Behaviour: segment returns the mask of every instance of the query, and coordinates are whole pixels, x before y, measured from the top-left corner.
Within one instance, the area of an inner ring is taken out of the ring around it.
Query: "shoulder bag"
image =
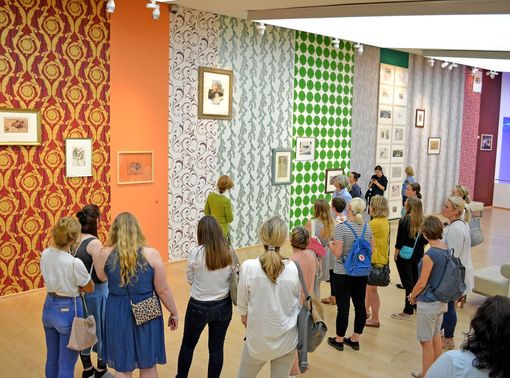
[[[484,241],[484,237],[482,233],[480,221],[480,217],[472,217],[468,224],[470,230],[471,246],[472,247],[476,246],[480,244]]]
[[[162,316],[162,312],[158,298],[155,292],[153,291],[151,296],[139,302],[135,303],[131,300],[131,297],[129,291],[129,282],[126,287],[128,292],[129,299],[133,315],[137,326],[143,325],[145,323]]]
[[[232,247],[230,250],[232,260],[231,269],[231,274],[229,280],[229,284],[230,296],[233,304],[237,307],[237,292],[239,277],[239,269],[240,265],[238,257],[234,249]]]
[[[368,285],[374,286],[387,287],[390,283],[390,266],[389,262],[390,248],[390,239],[391,231],[388,236],[388,263],[384,265],[376,264],[372,264],[368,280]]]
[[[327,327],[323,319],[323,314],[322,307],[318,299],[313,295],[309,294],[305,283],[303,274],[299,264],[300,263],[294,262],[297,268],[300,281],[304,293],[305,299],[297,318],[298,338],[298,343],[297,347],[299,367],[301,373],[305,373],[308,367],[307,356],[307,352],[313,352],[321,343],[325,337],[327,332]]]
[[[309,240],[309,245],[308,243],[307,249],[309,249],[313,251],[316,255],[320,257],[324,257],[325,256],[327,252],[321,241],[319,239],[315,234],[315,221],[313,218],[311,221],[311,229],[312,227],[311,234]]]
[[[399,252],[399,256],[404,259],[407,260],[411,259],[412,256],[418,240],[420,236],[420,233],[418,233],[418,234],[416,237],[415,242],[412,248],[408,246],[404,245],[404,247],[403,245]]]
[[[76,297],[74,297],[74,301],[75,315],[73,319],[69,341],[67,347],[70,349],[77,351],[82,351],[91,347],[97,343],[96,326],[96,322],[93,315],[88,315],[88,309],[85,301],[82,295],[80,294],[87,317],[85,318],[79,318],[77,311]],[[73,262],[73,277],[75,277],[74,272],[74,259]],[[92,264],[91,273],[92,272],[93,266]]]

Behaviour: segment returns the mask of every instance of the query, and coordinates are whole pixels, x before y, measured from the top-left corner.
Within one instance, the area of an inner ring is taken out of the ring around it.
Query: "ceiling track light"
[[[455,63],[451,63],[448,67],[448,68],[450,71],[454,69],[453,68],[457,67],[457,64]]]
[[[339,49],[340,47],[340,40],[338,38],[334,38],[332,41],[332,44],[335,49]]]
[[[444,61],[441,65],[442,68],[444,69],[450,65],[450,63],[446,61]]]
[[[115,4],[114,0],[108,0],[106,6],[106,12],[111,13],[113,13],[115,10]]]
[[[480,70],[476,67],[472,67],[471,72],[472,75],[474,75],[478,73],[479,71]]]
[[[434,67],[435,61],[433,58],[429,58],[428,60],[428,64],[432,67]]]
[[[357,43],[354,44],[354,48],[357,49],[359,55],[362,55],[363,53],[363,44],[357,42]]]
[[[266,29],[266,25],[263,23],[257,23],[255,27],[256,27],[257,32],[262,36],[264,35]]]
[[[152,16],[153,20],[159,20],[160,16],[160,8],[159,4],[156,4],[156,6],[153,10],[152,12]]]
[[[492,79],[494,79],[499,73],[493,70],[489,71],[487,71],[486,74],[488,76]]]
[[[151,9],[155,9],[158,5],[155,0],[151,0],[146,4],[146,8]]]

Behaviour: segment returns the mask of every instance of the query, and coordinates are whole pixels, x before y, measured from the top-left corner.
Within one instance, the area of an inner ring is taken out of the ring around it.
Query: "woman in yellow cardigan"
[[[217,182],[217,192],[211,192],[208,196],[205,205],[205,210],[204,208],[205,215],[210,215],[216,218],[222,229],[228,245],[230,246],[231,242],[231,238],[229,230],[229,225],[233,220],[233,214],[231,200],[223,194],[234,187],[234,183],[231,177],[227,175],[222,175]]]

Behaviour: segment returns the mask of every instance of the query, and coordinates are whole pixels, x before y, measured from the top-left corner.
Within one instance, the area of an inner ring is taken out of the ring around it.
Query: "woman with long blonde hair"
[[[101,253],[102,258],[97,264],[93,261],[99,279],[104,280],[108,279],[109,294],[106,305],[104,354],[106,362],[116,371],[116,377],[125,378],[131,377],[134,370],[138,367],[141,377],[157,377],[156,364],[166,364],[163,322],[163,317],[159,316],[140,325],[136,325],[130,303],[139,303],[155,295],[159,306],[161,301],[170,313],[168,325],[172,331],[178,328],[178,313],[171,289],[167,284],[165,271],[160,254],[157,250],[146,245],[145,238],[135,217],[131,213],[125,212],[118,215],[113,222],[108,238],[107,247]]]
[[[242,352],[238,378],[254,378],[265,364],[269,361],[271,365],[271,378],[287,378],[292,366],[298,340],[297,325],[297,316],[299,312],[301,288],[297,267],[291,260],[283,258],[280,254],[280,249],[288,237],[288,230],[285,222],[279,216],[274,216],[262,224],[259,231],[259,237],[264,247],[264,252],[259,258],[246,260],[241,267],[238,289],[238,308],[242,322],[246,328],[246,342]]]
[[[394,252],[394,257],[401,282],[405,290],[405,303],[403,311],[399,313],[392,313],[392,318],[399,320],[410,320],[415,311],[416,306],[409,302],[408,297],[415,285],[418,279],[418,265],[424,254],[424,246],[428,243],[426,239],[420,232],[421,226],[424,219],[422,203],[418,197],[410,197],[406,199],[405,208],[405,215],[399,221],[397,236]]]

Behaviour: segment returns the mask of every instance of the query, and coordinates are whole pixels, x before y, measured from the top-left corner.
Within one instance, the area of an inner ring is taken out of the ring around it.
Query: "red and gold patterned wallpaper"
[[[106,17],[104,0],[0,0],[0,108],[41,109],[42,144],[38,146],[0,146],[0,295],[20,292],[44,286],[39,269],[39,255],[50,243],[50,229],[60,217],[73,214],[87,203],[97,204],[101,209],[100,239],[104,241],[110,219],[109,116],[109,22]],[[65,138],[93,138],[93,177],[65,178]]]

